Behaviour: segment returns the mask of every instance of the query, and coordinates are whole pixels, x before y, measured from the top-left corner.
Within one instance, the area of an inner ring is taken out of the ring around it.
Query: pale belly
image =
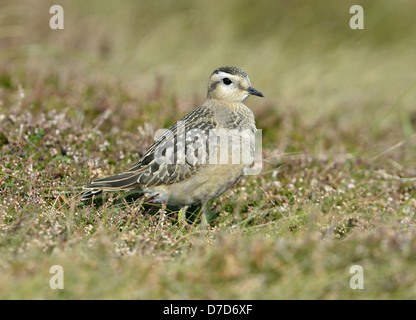
[[[202,168],[193,176],[188,180],[170,185],[163,185],[151,188],[146,188],[142,190],[150,195],[148,197],[154,197],[153,201],[158,202],[164,202],[173,206],[186,206],[203,203],[213,198],[218,196],[231,187],[237,182],[244,173],[244,171],[247,166],[246,164],[224,165],[208,165]]]
[[[225,155],[222,159],[221,145],[218,145],[217,151],[210,155],[210,159],[216,159],[215,164],[212,162],[202,167],[191,177],[184,181],[168,185],[163,185],[142,189],[156,202],[163,202],[173,206],[179,206],[179,207],[205,203],[207,201],[218,196],[231,187],[237,182],[251,164],[253,160],[254,150],[254,143],[246,145],[232,142],[235,141],[240,141],[242,133],[238,131],[226,132],[231,142],[225,145],[226,149]],[[248,151],[248,154],[244,153]]]

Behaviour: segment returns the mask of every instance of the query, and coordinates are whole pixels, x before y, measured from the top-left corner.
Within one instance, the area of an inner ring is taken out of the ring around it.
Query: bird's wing
[[[209,154],[201,154],[201,150],[207,150],[209,130],[217,128],[217,124],[213,116],[212,110],[204,106],[200,106],[193,110],[169,129],[156,141],[136,164],[126,172],[135,172],[139,174],[137,182],[144,187],[149,187],[176,183],[188,179],[198,172],[200,168],[208,163]]]
[[[84,186],[85,189],[92,189],[96,190],[100,189],[111,190],[152,187],[154,186],[171,184],[186,180],[190,178],[208,163],[210,149],[207,153],[200,152],[202,148],[195,150],[199,143],[204,143],[207,151],[209,129],[216,129],[217,124],[214,118],[212,110],[204,106],[201,106],[194,109],[174,125],[153,144],[134,166],[127,171],[123,173],[96,181]]]

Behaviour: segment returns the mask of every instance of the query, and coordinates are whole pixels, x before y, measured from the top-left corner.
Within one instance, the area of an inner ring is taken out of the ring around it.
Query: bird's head
[[[214,99],[221,100],[225,102],[242,102],[246,100],[249,95],[255,95],[261,97],[265,97],[262,93],[252,87],[248,75],[242,70],[236,67],[222,67],[215,70],[211,75],[209,80],[207,97],[210,99]]]

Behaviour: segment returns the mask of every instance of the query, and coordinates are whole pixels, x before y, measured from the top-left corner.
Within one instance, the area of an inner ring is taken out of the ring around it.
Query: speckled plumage
[[[188,133],[196,132],[203,133],[207,137],[212,130],[224,129],[237,135],[245,129],[254,134],[256,130],[253,112],[242,102],[250,95],[264,96],[260,92],[252,88],[247,74],[241,69],[234,67],[223,67],[215,70],[211,75],[209,81],[207,99],[203,104],[190,112],[168,130],[166,134],[159,138],[139,160],[133,167],[123,173],[93,182],[83,187],[90,190],[82,194],[83,201],[104,191],[127,190],[135,189],[147,194],[156,202],[164,202],[171,206],[184,207],[196,204],[204,204],[209,200],[218,196],[238,181],[249,164],[244,163],[232,164],[231,160],[224,164],[213,164],[209,162],[214,155],[207,141],[202,140],[206,146],[206,154],[198,154],[197,150],[191,163],[187,157],[184,161],[179,161],[178,150],[184,150],[186,155],[197,138],[188,140]],[[172,156],[173,162],[159,161],[161,155],[160,150],[164,150],[166,156],[168,151],[173,151]],[[229,152],[231,152],[232,144],[228,144]],[[254,154],[254,145],[249,153]],[[187,139],[182,139],[183,134],[187,135]],[[184,142],[185,146],[176,144]],[[169,149],[170,145],[175,148]]]

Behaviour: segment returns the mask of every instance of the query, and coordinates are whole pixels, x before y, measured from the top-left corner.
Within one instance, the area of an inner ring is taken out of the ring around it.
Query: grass
[[[416,169],[415,110],[414,41],[416,33],[412,13],[416,5],[409,1],[365,1],[365,29],[353,31],[348,26],[350,2],[317,1],[312,4],[300,1],[266,3],[260,0],[255,6],[247,1],[210,2],[195,4],[184,1],[149,3],[133,1],[120,7],[107,0],[99,5],[79,1],[61,2],[65,12],[65,30],[53,31],[48,28],[50,2],[42,1],[32,10],[23,10],[30,1],[4,2],[0,21],[0,299],[414,299],[416,295],[414,264],[416,248]],[[247,71],[255,88],[265,93],[265,100],[251,98],[246,102],[255,114],[258,128],[263,129],[263,170],[258,176],[247,176],[211,204],[209,231],[177,223],[177,212],[137,201],[124,201],[122,194],[110,194],[93,204],[80,203],[80,187],[93,179],[128,169],[152,142],[155,130],[171,125],[187,112],[204,101],[207,78],[211,71],[221,65],[236,65]],[[61,265],[64,271],[64,290],[52,290],[49,285],[52,265]],[[364,271],[364,290],[351,290],[349,269],[360,264]]]

